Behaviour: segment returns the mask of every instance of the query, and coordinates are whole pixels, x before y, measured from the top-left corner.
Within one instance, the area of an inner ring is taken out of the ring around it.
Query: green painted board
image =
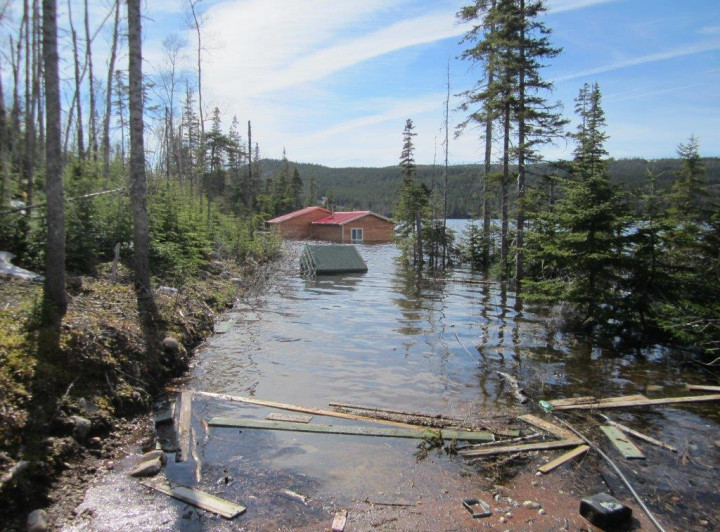
[[[603,425],[599,427],[626,459],[645,459],[645,457],[641,450],[634,445],[629,439],[627,435],[614,426],[607,425]]]
[[[142,482],[142,484],[179,500],[203,509],[217,514],[227,519],[232,519],[240,515],[246,511],[245,507],[231,502],[221,498],[190,487],[167,483],[158,484],[147,482]]]
[[[493,441],[493,434],[485,431],[463,431],[443,429],[418,430],[401,428],[314,424],[307,424],[278,421],[263,420],[244,418],[231,418],[217,417],[210,420],[209,425],[219,427],[229,427],[287,431],[350,435],[422,439],[429,437],[435,437],[439,434],[446,440],[456,439],[466,441]]]

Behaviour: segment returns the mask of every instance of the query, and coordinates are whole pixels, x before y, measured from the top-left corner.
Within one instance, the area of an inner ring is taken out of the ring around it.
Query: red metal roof
[[[307,207],[269,220],[268,219],[267,223],[281,223],[299,216],[310,213],[317,210],[319,215],[323,213],[330,214],[330,211],[322,207],[318,206]]]
[[[363,217],[369,214],[372,214],[371,211],[341,211],[310,222],[313,224],[330,225],[341,225]]]

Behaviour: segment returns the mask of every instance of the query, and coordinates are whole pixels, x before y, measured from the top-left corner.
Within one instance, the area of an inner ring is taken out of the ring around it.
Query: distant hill
[[[368,209],[386,216],[392,215],[396,200],[396,192],[401,181],[400,167],[396,166],[375,168],[361,167],[333,168],[316,164],[291,162],[289,167],[297,169],[307,187],[313,175],[321,197],[327,197],[340,208],[364,210]],[[461,218],[478,214],[480,184],[479,178],[482,174],[482,165],[453,165],[448,168],[448,217]],[[609,167],[611,181],[629,191],[643,186],[647,181],[647,160],[637,159],[610,160]],[[677,171],[681,168],[681,159],[660,159],[652,161],[650,166],[658,177],[658,184],[661,189],[669,188]],[[720,198],[720,158],[703,158],[703,164],[706,169],[706,177],[712,197]],[[430,187],[433,181],[440,190],[442,186],[442,166],[420,165],[417,168],[418,180]],[[547,163],[529,166],[529,189],[545,176],[559,171]],[[281,160],[263,159],[261,163],[263,178],[274,177],[281,169]],[[495,166],[493,171],[497,172],[500,168]]]

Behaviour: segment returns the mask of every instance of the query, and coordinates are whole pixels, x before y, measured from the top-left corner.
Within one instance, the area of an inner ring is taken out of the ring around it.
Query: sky
[[[253,140],[259,143],[262,157],[280,158],[285,148],[289,160],[334,166],[386,166],[398,164],[405,121],[410,118],[415,122],[415,160],[423,165],[443,161],[444,114],[449,66],[450,94],[450,164],[481,162],[485,149],[478,130],[469,129],[455,139],[455,127],[466,115],[457,109],[463,98],[456,95],[472,87],[482,76],[482,67],[457,58],[467,46],[460,42],[468,27],[457,23],[455,15],[469,0],[203,0],[198,6],[202,21],[203,95],[207,117],[217,105],[227,128],[235,115],[244,128],[248,120],[252,120]],[[564,51],[541,70],[544,78],[554,82],[554,90],[546,98],[563,104],[563,114],[573,119],[574,99],[584,83],[598,83],[602,92],[609,138],[606,147],[612,157],[675,157],[677,145],[693,134],[699,138],[702,156],[720,156],[720,1],[710,0],[549,0],[542,21],[552,30],[551,41]],[[181,64],[194,76],[196,37],[187,24],[187,0],[145,0],[144,6],[144,72],[153,76],[167,67],[161,44],[172,33],[187,41]],[[573,144],[564,141],[544,149],[546,159],[571,158]],[[106,15],[109,0],[92,2],[96,22]],[[96,63],[102,66],[103,38],[96,40]],[[74,0],[76,24],[81,27],[82,1]]]

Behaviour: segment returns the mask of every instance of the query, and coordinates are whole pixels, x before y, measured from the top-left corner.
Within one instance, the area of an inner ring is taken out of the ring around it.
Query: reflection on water
[[[198,355],[190,383],[193,388],[321,408],[337,402],[442,413],[461,417],[470,411],[499,411],[517,408],[504,382],[497,377],[496,370],[514,374],[534,399],[593,394],[602,396],[641,393],[647,384],[660,384],[671,390],[694,377],[670,356],[657,356],[653,351],[624,356],[561,333],[545,311],[525,305],[521,311],[512,292],[469,271],[455,270],[434,278],[401,267],[394,245],[360,246],[369,272],[305,280],[295,273],[293,258],[288,275],[279,275],[265,296],[241,307],[229,316],[237,323],[228,333],[214,337]],[[261,520],[273,514],[261,501],[275,500],[278,486],[341,504],[354,499],[401,497],[409,487],[432,494],[442,473],[464,467],[445,456],[434,456],[418,465],[413,457],[417,443],[413,441],[250,430],[212,429],[212,434],[198,449],[205,477],[230,475],[236,480],[227,487]],[[680,410],[669,408],[617,416],[646,427],[649,433],[681,447],[690,440],[706,448],[718,436],[718,409],[691,405]],[[260,407],[195,398],[196,421],[216,416],[263,417],[270,411]],[[690,483],[697,471],[686,468],[676,481]],[[315,418],[313,422],[341,424],[346,420]],[[303,508],[299,519],[311,519],[312,508]],[[658,473],[659,482],[670,482]]]

